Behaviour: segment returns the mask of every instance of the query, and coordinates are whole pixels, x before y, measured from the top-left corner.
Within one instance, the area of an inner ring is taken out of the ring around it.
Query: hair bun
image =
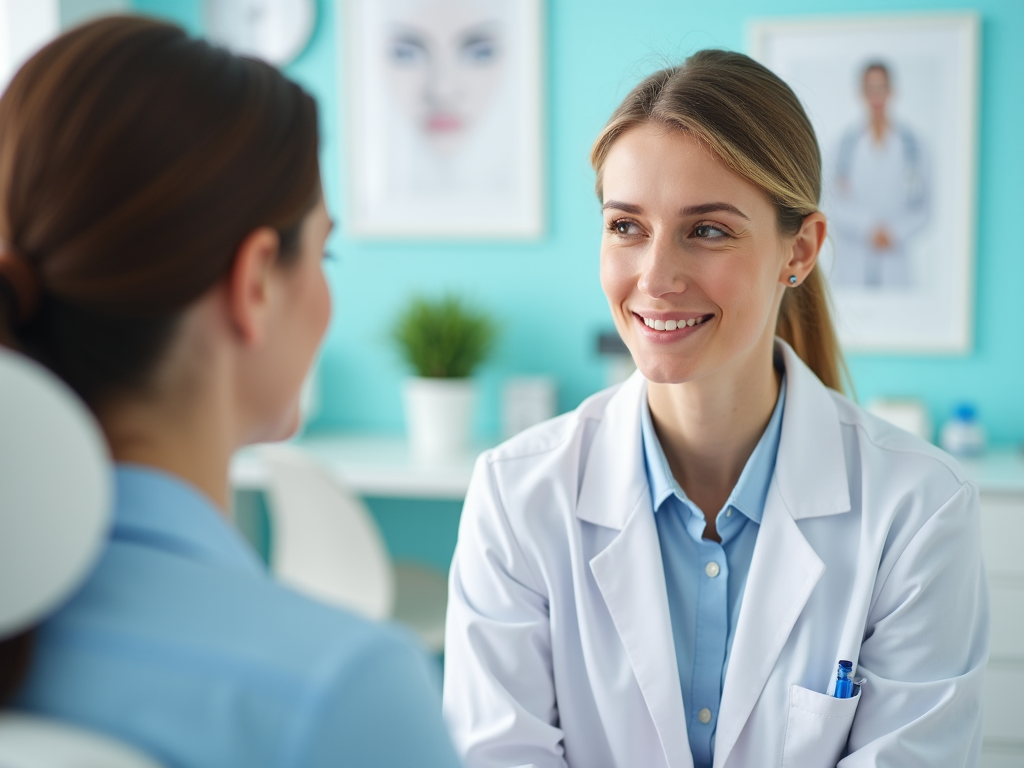
[[[0,286],[6,285],[15,304],[16,320],[21,323],[27,322],[35,314],[39,301],[40,287],[38,278],[32,266],[24,257],[7,247],[0,247]]]

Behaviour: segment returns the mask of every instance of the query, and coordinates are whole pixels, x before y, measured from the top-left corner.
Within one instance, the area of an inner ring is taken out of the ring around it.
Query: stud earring
[[[789,282],[791,286],[796,286],[797,284],[797,279],[796,275],[791,275],[789,278]]]

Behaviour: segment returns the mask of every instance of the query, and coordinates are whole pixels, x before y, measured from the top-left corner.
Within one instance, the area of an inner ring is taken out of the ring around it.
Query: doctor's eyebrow
[[[602,210],[614,209],[633,214],[642,214],[643,210],[640,206],[633,204],[612,200],[610,200],[603,203]]]
[[[678,214],[682,217],[692,216],[724,211],[736,214],[749,222],[749,217],[736,207],[728,203],[722,202],[710,202],[682,208]],[[613,200],[603,203],[602,210],[614,209],[633,214],[639,215],[643,213],[642,207],[631,203]]]
[[[733,213],[748,221],[751,219],[733,205],[723,202],[712,202],[686,207],[680,210],[680,216],[692,216],[724,211]]]

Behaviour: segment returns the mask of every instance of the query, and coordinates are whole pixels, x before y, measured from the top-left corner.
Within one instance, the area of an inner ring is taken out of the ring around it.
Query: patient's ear
[[[233,263],[224,285],[228,316],[232,328],[245,345],[258,345],[266,338],[270,319],[270,301],[274,283],[275,269],[280,249],[280,238],[277,232],[269,227],[261,227],[249,233],[239,246]]]

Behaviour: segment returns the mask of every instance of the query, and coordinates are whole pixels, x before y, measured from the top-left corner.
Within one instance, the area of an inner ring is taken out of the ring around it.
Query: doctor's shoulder
[[[600,391],[587,398],[574,410],[527,428],[499,445],[482,453],[477,460],[463,513],[463,518],[497,514],[506,519],[513,532],[530,530],[534,534],[570,523],[587,460],[594,437],[605,416],[607,406],[624,385],[619,384]]]
[[[860,509],[864,525],[885,528],[891,539],[902,525],[915,530],[928,524],[929,520],[942,510],[956,509],[956,523],[975,536],[980,525],[980,512],[977,489],[957,460],[934,445],[868,412],[841,395],[832,392],[840,424],[851,489],[851,499]]]

